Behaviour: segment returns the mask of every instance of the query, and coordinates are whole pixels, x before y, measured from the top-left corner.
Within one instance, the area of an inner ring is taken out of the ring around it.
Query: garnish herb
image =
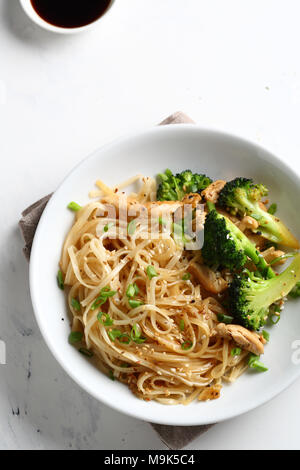
[[[131,340],[131,339],[128,334],[123,334],[119,336],[118,339],[121,343],[128,344],[130,344]]]
[[[128,223],[128,225],[127,230],[129,235],[131,236],[135,233],[136,227],[136,223],[137,223],[136,219],[135,219]]]
[[[103,230],[105,231],[103,232],[108,232],[109,229],[115,225],[113,224],[115,223],[111,222],[109,223],[106,225],[105,225]]]
[[[81,308],[81,306],[79,302],[76,298],[72,298],[71,303],[72,307],[78,312],[80,312]]]
[[[268,342],[269,342],[270,336],[269,332],[268,332],[265,330],[263,330],[262,333],[263,338]]]
[[[109,375],[108,375],[111,380],[114,381],[115,381],[115,377],[112,370],[109,370]]]
[[[191,279],[191,274],[189,273],[187,273],[183,275],[182,279],[183,281],[187,281]]]
[[[227,324],[231,324],[233,322],[234,318],[231,316],[223,314],[218,314],[217,317],[219,322],[221,322]]]
[[[192,342],[188,341],[184,342],[182,345],[181,343],[181,348],[184,350],[188,350],[192,348],[193,344]]]
[[[231,351],[231,356],[237,356],[241,355],[242,349],[238,347],[234,348]]]
[[[77,212],[83,207],[81,206],[75,202],[70,202],[68,206],[67,207],[74,212]]]
[[[100,312],[97,316],[98,321],[105,326],[109,326],[113,325],[113,320],[108,313],[106,313]]]
[[[57,279],[58,287],[62,290],[64,290],[64,286],[63,275],[61,270],[59,270],[57,275]]]
[[[75,344],[81,342],[83,338],[83,334],[82,332],[74,331],[75,332],[71,332],[69,336],[69,343],[71,344]]]
[[[144,343],[146,340],[146,338],[142,337],[141,334],[141,330],[140,326],[136,323],[134,323],[131,332],[131,338],[135,343],[140,344]]]
[[[147,275],[150,280],[153,280],[151,279],[158,276],[158,275],[154,267],[150,265],[147,268]]]
[[[103,288],[102,288],[99,295],[94,302],[91,307],[91,310],[95,310],[98,307],[102,305],[106,302],[109,297],[113,297],[117,292],[115,291],[111,291],[109,287],[108,286]]]
[[[79,351],[81,354],[85,356],[90,358],[93,357],[94,353],[93,355],[93,352],[85,348],[80,348]]]
[[[110,330],[109,332],[108,330],[108,335],[113,342],[114,342],[116,338],[118,338],[122,336],[122,332],[119,330]]]
[[[274,215],[277,211],[277,205],[278,204],[274,203],[269,207],[268,212],[269,214]]]
[[[268,371],[268,368],[259,360],[261,356],[257,356],[253,354],[251,354],[249,358],[248,364],[250,368],[256,369],[257,371],[262,372]]]
[[[136,291],[134,286],[133,284],[129,284],[128,289],[127,287],[126,294],[128,298],[130,298],[134,297],[136,295]]]
[[[143,303],[142,301],[130,299],[128,302],[131,308],[133,308],[133,309],[138,307],[144,304]]]
[[[185,323],[183,319],[181,319],[179,325],[180,330],[183,331],[184,331],[185,327]]]

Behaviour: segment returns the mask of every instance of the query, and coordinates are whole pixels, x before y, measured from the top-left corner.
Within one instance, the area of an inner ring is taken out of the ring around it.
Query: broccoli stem
[[[257,231],[261,233],[263,237],[264,237],[275,243],[280,243],[295,249],[299,249],[300,247],[298,240],[295,238],[285,225],[281,222],[279,218],[265,211],[260,207],[259,203],[254,201],[250,201],[244,194],[244,192],[237,189],[236,194],[236,198],[238,205],[239,210],[243,212],[246,210],[247,214],[253,218],[259,223],[259,227]]]
[[[251,303],[253,307],[257,307],[259,309],[263,307],[267,308],[274,303],[282,298],[286,297],[300,279],[300,254],[298,254],[288,268],[283,272],[277,276],[267,281],[258,282]]]
[[[272,268],[268,264],[265,260],[263,256],[257,251],[255,246],[244,234],[232,221],[225,216],[227,226],[231,232],[235,235],[238,240],[242,243],[245,254],[251,259],[259,271],[267,278],[272,278],[276,277],[276,275]]]

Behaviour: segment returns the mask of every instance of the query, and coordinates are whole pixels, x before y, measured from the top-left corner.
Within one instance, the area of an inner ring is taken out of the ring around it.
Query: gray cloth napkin
[[[151,423],[152,426],[158,434],[162,441],[171,449],[180,449],[184,447],[197,437],[206,432],[212,425],[194,426],[172,426],[155,424]],[[28,261],[30,260],[30,253],[36,229],[41,216],[52,194],[50,194],[29,207],[22,213],[22,217],[19,224],[25,243],[23,251]],[[188,116],[181,112],[177,112],[165,119],[160,125],[165,125],[183,123],[195,123]]]

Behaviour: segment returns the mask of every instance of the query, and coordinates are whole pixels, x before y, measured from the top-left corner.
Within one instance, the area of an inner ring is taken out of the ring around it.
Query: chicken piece
[[[277,258],[278,258],[284,255],[285,254],[284,252],[280,250],[276,250],[274,246],[271,247],[261,253],[266,261],[268,263],[269,263]],[[283,264],[286,262],[286,259],[282,259],[273,264],[275,265],[273,266]]]
[[[245,216],[238,225],[238,228],[242,231],[244,232],[246,229],[255,230],[259,227],[259,225],[257,221],[253,218],[250,216]]]
[[[250,352],[258,356],[264,353],[264,346],[262,343],[258,334],[250,331],[243,327],[239,325],[228,325],[221,323],[215,327],[214,334],[230,340],[234,340],[241,348]]]
[[[224,292],[228,288],[228,284],[225,280],[220,274],[215,272],[208,267],[204,265],[202,265],[192,262],[189,267],[188,270],[203,287],[209,292],[214,294],[218,294]]]
[[[193,209],[194,208],[199,204],[201,204],[202,198],[200,194],[196,193],[192,193],[185,195],[185,196],[182,201],[183,204],[192,204]]]
[[[209,185],[206,189],[202,191],[202,195],[206,200],[216,204],[218,200],[219,194],[226,184],[226,182],[222,180],[217,180]]]
[[[214,400],[220,398],[220,394],[222,386],[220,385],[212,385],[214,386],[206,387],[205,387],[203,391],[199,394],[198,399],[200,401]]]

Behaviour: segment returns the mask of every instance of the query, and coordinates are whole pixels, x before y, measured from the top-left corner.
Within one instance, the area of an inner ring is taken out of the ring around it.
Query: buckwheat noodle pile
[[[93,354],[99,368],[111,378],[126,383],[139,398],[157,401],[164,404],[187,404],[195,399],[204,400],[219,397],[222,381],[234,381],[247,367],[245,360],[248,353],[244,351],[238,356],[231,356],[232,341],[211,334],[217,323],[217,313],[225,313],[216,296],[212,297],[189,273],[190,264],[195,261],[201,264],[201,255],[199,251],[188,251],[174,237],[172,233],[164,233],[161,223],[149,238],[149,220],[148,216],[138,220],[132,216],[125,222],[121,216],[122,210],[132,207],[146,208],[152,205],[159,215],[160,207],[155,205],[156,185],[154,179],[138,177],[110,189],[101,182],[97,183],[99,190],[90,195],[98,198],[76,212],[76,220],[64,243],[60,264],[68,297],[68,304],[73,317],[73,331],[83,333],[83,346]],[[124,188],[139,179],[143,180],[140,191],[132,194],[122,202]],[[108,205],[115,208],[115,214],[107,209]]]

